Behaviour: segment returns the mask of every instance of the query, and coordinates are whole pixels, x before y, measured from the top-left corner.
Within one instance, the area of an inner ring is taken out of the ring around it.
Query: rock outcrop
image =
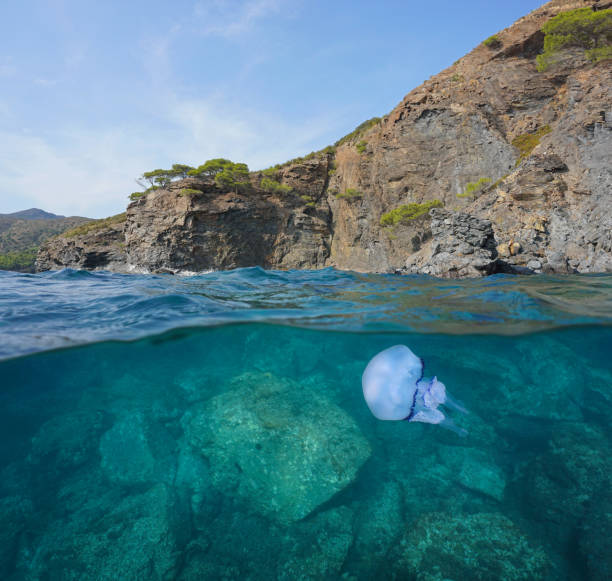
[[[40,271],[61,269],[66,267],[90,270],[103,269],[124,272],[128,270],[124,236],[125,222],[124,216],[120,215],[115,219],[105,219],[76,228],[61,236],[52,238],[41,247],[38,253],[36,261],[36,270]]]
[[[409,256],[405,268],[406,272],[428,274],[445,278],[459,278],[479,276],[495,272],[498,268],[497,253],[492,225],[490,221],[481,219],[462,213],[454,213],[440,209],[434,209],[430,211],[431,219],[431,240],[420,250]]]
[[[612,173],[609,162],[612,145],[612,59],[591,62],[582,50],[565,48],[545,71],[538,70],[536,58],[543,49],[545,23],[563,11],[576,9],[611,10],[609,1],[553,0],[496,35],[496,42],[480,44],[462,59],[410,92],[390,114],[365,124],[331,148],[277,168],[273,179],[290,191],[262,187],[263,173],[252,173],[249,192],[233,193],[217,188],[213,183],[188,179],[143,197],[128,206],[124,230],[77,239],[55,238],[39,252],[38,270],[66,266],[117,270],[196,271],[258,265],[268,268],[316,268],[327,266],[369,272],[415,270],[443,276],[486,276],[498,268],[516,272],[600,272],[612,270]],[[389,227],[383,216],[407,205],[436,201],[446,208],[449,230],[427,216],[403,219]],[[488,227],[485,245],[475,245],[453,234],[462,222],[470,232],[480,231],[479,220],[490,220],[494,245]],[[455,267],[446,270],[442,263],[447,253]]]

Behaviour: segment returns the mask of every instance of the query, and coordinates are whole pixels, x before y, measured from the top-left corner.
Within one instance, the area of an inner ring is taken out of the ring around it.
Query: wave
[[[256,266],[228,271],[173,275],[118,274],[102,271],[91,272],[68,269],[32,275],[0,271],[0,359],[69,345],[108,340],[132,340],[178,328],[243,323],[267,323],[352,332],[408,332],[454,334],[497,334],[514,335],[577,325],[609,325],[612,321],[612,275],[530,276],[497,275],[485,278],[458,281],[419,276],[375,275],[325,269],[314,271],[267,271]]]

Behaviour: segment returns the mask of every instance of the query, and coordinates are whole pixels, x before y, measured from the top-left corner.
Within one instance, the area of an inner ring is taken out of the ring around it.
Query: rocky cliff
[[[316,268],[326,266],[363,271],[427,272],[441,276],[469,276],[500,271],[599,272],[612,270],[612,173],[609,166],[612,149],[612,69],[609,48],[612,38],[610,27],[599,32],[605,51],[595,60],[583,47],[565,46],[545,68],[537,59],[544,49],[546,23],[561,13],[581,8],[610,14],[612,2],[553,0],[481,44],[467,55],[408,94],[390,114],[366,124],[332,148],[265,173],[250,174],[251,187],[239,193],[229,192],[204,179],[189,178],[142,197],[128,206],[125,223],[106,236],[121,252],[103,253],[99,233],[53,239],[39,254],[39,270],[63,266],[158,271],[222,269],[253,265],[271,268]],[[270,176],[284,188],[266,188],[264,176]],[[420,211],[433,205],[444,206],[444,210]]]

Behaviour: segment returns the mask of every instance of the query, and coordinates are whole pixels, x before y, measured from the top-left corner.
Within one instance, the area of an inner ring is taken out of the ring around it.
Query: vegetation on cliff
[[[181,196],[186,196],[197,195],[202,193],[202,191],[194,188],[184,188],[180,190],[178,195]]]
[[[502,43],[498,35],[496,33],[485,40],[484,40],[482,44],[487,47],[492,49],[500,47]]]
[[[562,49],[571,48],[577,48],[584,49],[586,56],[591,60],[596,61],[612,57],[612,9],[608,9],[596,11],[587,7],[563,12],[550,19],[542,28],[545,35],[543,51],[537,58],[537,67],[540,72],[545,71],[558,60],[559,53]]]
[[[393,227],[399,224],[404,224],[416,219],[428,213],[433,208],[438,207],[442,207],[443,203],[439,199],[435,199],[421,203],[413,203],[402,205],[382,215],[380,221],[380,225],[384,227]]]
[[[68,238],[72,237],[81,236],[105,229],[112,226],[120,224],[126,220],[126,212],[98,220],[94,220],[65,232],[64,232],[63,236]]]
[[[338,193],[334,196],[338,199],[352,199],[361,198],[363,195],[363,193],[353,188],[349,188],[344,191],[345,192],[339,193]]]
[[[485,177],[480,177],[477,181],[473,182],[468,182],[464,188],[463,192],[457,194],[457,197],[461,198],[474,197],[484,189],[486,185],[492,181],[491,178]]]
[[[373,127],[381,122],[382,119],[379,117],[374,117],[367,120],[362,123],[354,130],[337,141],[334,145],[337,147],[344,144],[357,140]]]
[[[511,143],[515,147],[519,150],[520,155],[516,163],[517,166],[526,158],[530,155],[533,150],[540,142],[541,138],[551,132],[551,129],[549,125],[544,125],[537,129],[535,132],[522,134],[514,138]]]
[[[291,186],[281,183],[277,180],[269,177],[263,177],[260,182],[260,186],[262,190],[272,193],[278,193],[282,194],[284,193],[288,193],[292,190]]]
[[[248,166],[243,163],[236,163],[224,158],[216,158],[207,161],[196,168],[182,164],[173,164],[172,168],[168,170],[158,169],[143,173],[137,181],[145,190],[134,192],[128,197],[133,201],[138,199],[153,191],[167,187],[174,181],[191,177],[208,178],[213,180],[218,187],[230,189],[237,192],[248,187],[250,183]]]
[[[228,160],[224,160],[228,163],[224,164],[221,170],[216,173],[214,178],[216,185],[222,188],[230,189],[236,192],[246,189],[250,185],[249,174],[249,170],[247,165],[243,163],[235,163]]]
[[[36,256],[38,251],[38,247],[32,247],[24,250],[11,252],[4,254],[0,254],[0,270],[8,270],[24,272],[33,272]]]

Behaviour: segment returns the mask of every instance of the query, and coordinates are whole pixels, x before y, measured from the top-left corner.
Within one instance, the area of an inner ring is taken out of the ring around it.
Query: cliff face
[[[407,95],[391,113],[329,152],[278,169],[277,180],[293,189],[290,193],[261,191],[261,174],[251,174],[252,189],[248,194],[221,191],[208,181],[189,179],[143,197],[129,206],[123,231],[124,259],[112,254],[110,263],[98,262],[95,267],[132,268],[159,271],[219,269],[256,265],[272,268],[313,268],[328,266],[361,271],[415,270],[445,276],[461,276],[503,271],[594,272],[612,270],[612,174],[609,166],[612,149],[612,60],[588,61],[583,50],[569,49],[560,52],[557,63],[540,73],[535,58],[543,49],[542,25],[560,12],[581,7],[609,8],[612,3],[553,0],[500,33],[485,47],[485,43]],[[408,204],[419,204],[438,199],[448,212],[392,221],[383,216]],[[50,260],[38,260],[41,270],[51,265],[84,266],[64,250],[70,242],[59,237],[42,250]],[[466,244],[466,228],[484,228],[488,220],[493,236],[476,252]],[[468,264],[477,254],[481,259],[486,245],[486,266],[471,269]],[[450,250],[448,259],[440,261],[440,244]],[[85,252],[90,242],[84,237],[79,243]]]

